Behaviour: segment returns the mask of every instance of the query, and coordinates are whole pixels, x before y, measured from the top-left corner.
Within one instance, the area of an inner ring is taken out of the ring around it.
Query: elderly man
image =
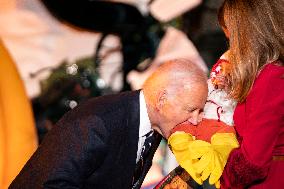
[[[47,135],[40,146],[10,186],[11,189],[22,188],[34,189],[45,188],[82,188],[87,189],[92,188],[107,189],[114,188],[118,189],[140,188],[146,174],[151,167],[153,155],[157,148],[162,136],[167,139],[170,134],[170,130],[179,124],[187,121],[196,125],[201,119],[201,113],[207,97],[207,79],[204,73],[194,64],[186,60],[174,60],[162,64],[146,81],[142,90],[122,93],[114,95],[98,97],[85,102],[66,114]]]

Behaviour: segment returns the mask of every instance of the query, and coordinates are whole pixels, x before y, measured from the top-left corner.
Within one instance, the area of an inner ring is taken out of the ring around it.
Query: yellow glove
[[[193,142],[193,138],[191,134],[180,131],[176,132],[169,137],[168,142],[169,145],[172,151],[175,156],[177,161],[181,167],[185,169],[190,175],[198,184],[202,184],[201,175],[196,173],[195,168],[194,170],[193,163],[194,163],[199,160],[195,157],[199,154],[192,154],[190,150],[189,145]]]
[[[208,163],[208,165],[202,170],[198,170],[199,173],[201,171],[202,173],[201,178],[204,182],[210,175],[210,174],[214,168],[214,165],[216,164],[212,163],[212,162],[216,161],[214,159],[215,157],[213,153],[213,150],[211,150],[211,151],[204,155],[204,156],[208,156],[209,161],[208,159],[208,161],[211,163]],[[197,164],[193,165],[196,166],[200,166]]]
[[[191,155],[193,158],[199,160],[194,163],[193,167],[199,175],[209,164],[211,159],[212,148],[210,143],[200,140],[194,140],[196,141],[192,141],[189,145],[188,143],[188,150]]]
[[[203,169],[202,165],[199,165],[201,161],[201,158],[199,164],[196,164],[200,170],[198,172],[202,171],[201,176],[202,181],[206,180],[209,176],[209,184],[213,185],[214,183],[217,189],[218,188],[220,187],[220,182],[219,180],[221,176],[227,161],[229,155],[231,151],[235,148],[239,147],[239,145],[234,133],[215,133],[211,138],[211,151],[210,151],[206,154],[203,156],[209,156],[207,159],[210,157],[210,163]]]
[[[217,188],[220,188],[220,182],[219,180],[221,176],[229,155],[232,149],[237,148],[239,145],[234,133],[218,133],[214,134],[211,138],[211,144],[207,142],[200,140],[194,140],[191,134],[180,131],[171,135],[168,142],[180,166],[184,168],[191,176],[197,183],[201,185],[203,181],[205,181],[209,176],[209,183],[213,185],[214,183]]]
[[[211,138],[211,144],[214,150],[214,168],[211,173],[209,179],[209,184],[215,184],[219,180],[221,176],[225,166],[230,153],[234,148],[238,148],[239,146],[239,144],[234,133],[215,133]]]

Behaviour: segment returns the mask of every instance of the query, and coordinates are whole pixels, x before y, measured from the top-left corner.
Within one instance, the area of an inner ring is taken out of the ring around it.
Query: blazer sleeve
[[[222,176],[222,180],[223,184],[229,187],[235,186],[237,188],[244,188],[250,185],[256,181],[259,181],[263,179],[267,176],[268,170],[272,160],[274,149],[277,143],[279,133],[283,130],[284,116],[284,82],[283,77],[284,71],[283,67],[279,69],[269,69],[257,80],[245,102],[245,116],[243,117],[245,125],[236,125],[236,127],[242,127],[242,134],[241,136],[242,140],[240,148],[233,150],[229,157],[228,161]]]
[[[108,133],[104,123],[100,118],[93,115],[84,115],[84,113],[79,113],[79,111],[71,112],[72,113],[67,113],[47,135],[40,146],[28,162],[20,173],[12,183],[9,188],[14,189],[19,188],[23,189],[27,188],[35,188],[39,189],[44,188],[69,188],[71,189],[82,188],[83,181],[100,166],[107,152],[107,147]]]

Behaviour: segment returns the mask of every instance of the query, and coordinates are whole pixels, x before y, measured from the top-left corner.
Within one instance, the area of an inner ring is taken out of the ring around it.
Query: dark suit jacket
[[[104,189],[128,189],[132,187],[133,174],[136,166],[136,159],[139,131],[139,91],[134,91],[108,96],[104,96],[92,99],[82,104],[66,114],[63,117],[51,131],[47,134],[42,143],[10,186],[9,189],[29,189],[52,188],[69,189],[82,188],[87,189],[91,188]],[[144,168],[145,170],[141,176],[144,178],[151,165],[154,152],[156,150],[161,138],[160,137],[158,143],[153,146],[153,151],[148,160],[146,160]]]

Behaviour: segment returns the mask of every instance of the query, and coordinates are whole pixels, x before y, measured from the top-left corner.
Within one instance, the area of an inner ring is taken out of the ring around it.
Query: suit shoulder
[[[83,117],[88,118],[86,117],[97,115],[95,116],[101,117],[107,114],[112,114],[120,111],[139,110],[139,91],[132,91],[128,92],[124,92],[116,94],[102,96],[89,99],[81,103],[76,107],[72,110],[67,113],[68,114],[72,114],[72,116],[79,117]]]

